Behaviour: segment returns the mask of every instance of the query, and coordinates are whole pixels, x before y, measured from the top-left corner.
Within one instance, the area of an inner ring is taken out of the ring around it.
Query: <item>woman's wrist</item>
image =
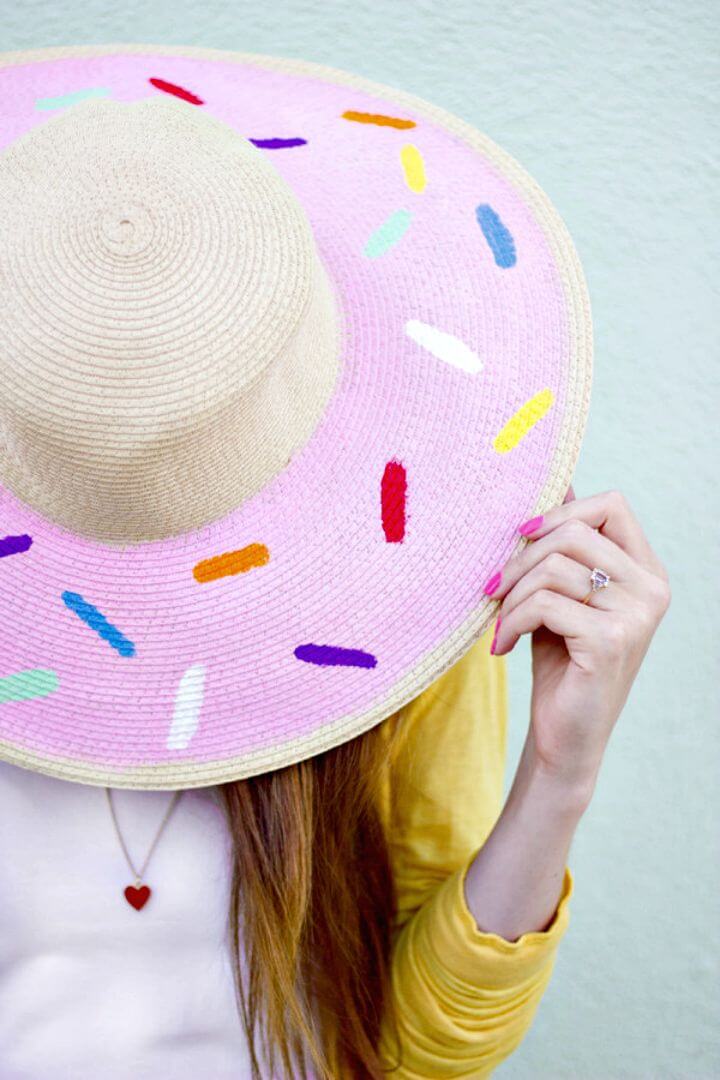
[[[555,808],[558,813],[580,818],[588,808],[593,795],[600,765],[575,764],[562,767],[546,762],[537,751],[531,725],[524,744],[509,797],[531,787],[547,808]]]
[[[575,831],[587,806],[588,798],[585,788],[566,784],[550,773],[536,758],[531,741],[526,744],[509,794],[500,816],[482,848],[478,851],[465,876],[465,899],[480,931],[496,933],[512,942],[527,932],[544,930],[552,920],[560,898],[567,859]]]

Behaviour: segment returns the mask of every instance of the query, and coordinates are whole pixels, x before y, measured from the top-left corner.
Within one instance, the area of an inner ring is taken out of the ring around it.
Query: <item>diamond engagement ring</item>
[[[587,604],[593,592],[607,587],[611,579],[609,575],[603,570],[596,567],[590,572],[591,589],[582,601],[583,604]]]

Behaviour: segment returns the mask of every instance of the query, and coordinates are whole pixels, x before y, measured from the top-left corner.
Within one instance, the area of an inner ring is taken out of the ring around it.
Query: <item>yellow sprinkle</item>
[[[515,448],[522,439],[531,429],[547,412],[554,402],[554,396],[552,391],[546,388],[524,403],[507,422],[495,438],[493,442],[493,448],[499,453],[505,453]]]
[[[416,193],[422,193],[426,185],[426,180],[423,156],[418,148],[412,144],[405,144],[402,148],[400,154],[406,182],[409,188]]]

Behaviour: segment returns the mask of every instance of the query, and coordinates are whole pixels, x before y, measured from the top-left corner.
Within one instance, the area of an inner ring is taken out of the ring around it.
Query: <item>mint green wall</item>
[[[571,924],[534,1028],[498,1075],[525,1080],[705,1080],[720,1075],[718,805],[719,743],[717,443],[718,337],[710,310],[718,279],[718,101],[709,88],[717,82],[718,8],[708,0],[654,4],[512,0],[508,3],[384,0],[335,3],[311,0],[292,5],[204,0],[47,3],[0,1],[0,48],[8,50],[58,44],[133,41],[201,45],[305,58],[340,67],[430,98],[480,127],[521,161],[552,198],[575,239],[588,279],[594,311],[596,359],[593,405],[575,486],[578,497],[617,486],[626,494],[670,574],[674,597],[610,744],[592,806],[581,823],[570,858],[576,881]],[[510,660],[513,699],[510,774],[527,727],[529,648],[523,641]]]

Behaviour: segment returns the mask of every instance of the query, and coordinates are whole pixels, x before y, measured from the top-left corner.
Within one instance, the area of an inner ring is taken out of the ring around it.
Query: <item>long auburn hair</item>
[[[232,867],[229,919],[236,998],[250,1053],[253,1080],[261,1080],[255,1027],[274,1078],[278,1055],[287,1078],[305,1077],[308,1053],[317,1079],[383,1080],[397,1065],[383,1066],[377,1050],[383,1017],[397,1033],[390,989],[391,934],[398,905],[388,839],[380,808],[380,782],[401,727],[389,718],[357,737],[327,751],[281,769],[218,786],[231,837]],[[245,955],[245,977],[240,962],[241,946]]]

